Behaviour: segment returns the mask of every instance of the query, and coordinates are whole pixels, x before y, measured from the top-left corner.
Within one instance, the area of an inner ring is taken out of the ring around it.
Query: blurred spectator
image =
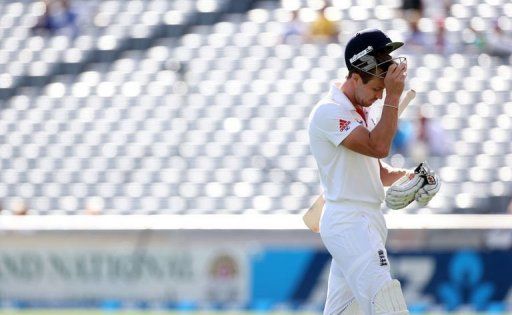
[[[468,27],[467,30],[471,36],[469,36],[470,40],[465,42],[476,48],[477,52],[484,53],[495,56],[504,58],[508,58],[512,53],[512,35],[506,33],[500,24],[498,20],[493,22],[493,26],[487,31],[478,30],[471,26]]]
[[[316,19],[312,22],[310,26],[309,33],[310,38],[314,41],[329,42],[339,42],[339,31],[337,23],[327,18],[326,13],[328,6],[324,5],[318,12]]]
[[[486,48],[486,37],[484,33],[475,29],[471,24],[468,28],[466,28],[464,32],[465,34],[463,39],[466,45],[471,45],[471,50],[476,50],[476,52],[481,53],[479,52],[484,52]]]
[[[15,215],[27,215],[29,211],[29,209],[28,205],[25,201],[21,199],[16,199],[18,200],[13,201],[12,206],[12,213]]]
[[[102,214],[102,209],[93,207],[87,206],[84,211],[84,214],[87,215],[98,215]]]
[[[400,120],[398,127],[392,142],[392,154],[400,154],[403,156],[407,156],[409,151],[410,144],[413,139],[413,128],[410,122],[404,120]]]
[[[71,37],[76,37],[78,34],[78,14],[71,5],[70,0],[43,0],[44,11],[37,23],[33,28],[33,32],[51,35],[65,35]]]
[[[306,34],[306,27],[304,23],[300,20],[299,15],[299,10],[295,10],[290,12],[290,20],[286,22],[283,26],[282,35],[282,43],[300,44],[304,42],[304,38]]]
[[[419,18],[418,20],[412,21],[409,22],[409,28],[410,30],[408,35],[406,39],[406,43],[408,47],[409,48],[416,51],[421,51],[425,49],[428,45],[427,41],[426,36],[423,32],[420,31],[418,24]]]
[[[423,5],[422,0],[402,0],[402,4],[401,9],[403,13],[403,14],[407,21],[413,20],[416,21],[423,16]]]
[[[442,54],[447,53],[448,46],[446,42],[446,31],[445,22],[444,18],[439,18],[436,23],[437,28],[436,32],[435,49],[437,53],[441,53]]]
[[[403,0],[401,8],[403,17],[407,22],[409,29],[410,34],[406,40],[407,45],[411,47],[409,48],[416,49],[423,48],[425,45],[425,36],[419,28],[419,21],[423,16],[423,5],[422,0]]]
[[[425,160],[431,156],[444,156],[450,153],[451,140],[437,120],[433,120],[423,112],[420,112],[418,122],[418,127],[416,137],[416,142],[411,147],[411,156],[417,163]]]
[[[105,205],[104,200],[100,197],[92,197],[87,200],[85,205],[84,214],[89,215],[97,215],[102,214]]]
[[[440,17],[436,19],[436,30],[434,46],[434,52],[441,54],[448,55],[456,52],[460,47],[460,43],[449,39],[447,36],[447,31],[444,17]]]
[[[494,21],[492,29],[488,33],[486,43],[486,49],[489,54],[500,57],[504,57],[508,58],[512,53],[512,37],[503,30],[498,21]]]

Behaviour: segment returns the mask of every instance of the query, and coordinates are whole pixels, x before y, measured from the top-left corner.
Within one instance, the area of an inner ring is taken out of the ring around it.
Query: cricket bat
[[[320,232],[320,228],[319,224],[325,202],[323,195],[324,194],[320,194],[303,216],[303,220],[307,227],[313,232],[318,233]],[[406,93],[402,100],[400,102],[398,108],[398,117],[402,114],[412,100],[415,98],[416,94],[415,90],[410,89]]]

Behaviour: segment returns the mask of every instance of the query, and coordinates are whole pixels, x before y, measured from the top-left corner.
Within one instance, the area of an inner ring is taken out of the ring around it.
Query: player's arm
[[[407,174],[411,174],[414,172],[399,168],[394,168],[388,164],[380,160],[379,159],[380,172],[380,176],[383,186],[390,186],[403,176]]]
[[[391,65],[384,80],[386,92],[386,97],[384,103],[390,106],[384,106],[381,117],[379,122],[371,132],[361,125],[355,129],[342,141],[342,145],[353,151],[357,152],[361,154],[377,158],[383,158],[388,156],[393,138],[396,132],[398,121],[398,106],[400,97],[404,87],[406,64]]]
[[[392,119],[387,120],[382,119],[371,133],[365,126],[359,126],[348,136],[345,139],[341,144],[351,150],[364,155],[376,158],[384,158],[388,156],[390,148],[390,142],[388,143],[388,138],[392,139],[394,134],[396,131],[396,118],[394,123]],[[386,128],[379,128],[382,132],[376,129],[381,125],[384,125],[384,121],[387,124]],[[390,111],[394,109],[385,109],[383,111]]]

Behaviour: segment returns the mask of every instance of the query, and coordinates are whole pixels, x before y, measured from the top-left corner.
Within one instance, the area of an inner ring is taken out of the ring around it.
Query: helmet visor
[[[361,58],[351,65],[358,70],[379,78],[384,78],[386,75],[390,66],[393,64],[399,65],[403,63],[407,63],[406,57],[398,57],[389,59],[379,62],[377,60],[374,56],[366,55]]]

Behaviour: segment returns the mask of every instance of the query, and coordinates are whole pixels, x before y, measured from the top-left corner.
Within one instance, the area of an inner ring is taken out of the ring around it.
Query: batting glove
[[[407,174],[398,180],[386,191],[386,195],[385,200],[387,207],[395,210],[404,208],[408,205],[415,200],[416,194],[419,190],[424,184],[425,180],[423,176],[418,172],[420,165],[413,174]]]
[[[439,190],[441,185],[440,178],[435,172],[431,170],[425,162],[419,165],[423,167],[421,167],[420,172],[425,181],[424,185],[418,190],[415,196],[415,199],[418,204],[423,207],[427,205],[430,201],[437,193]]]

